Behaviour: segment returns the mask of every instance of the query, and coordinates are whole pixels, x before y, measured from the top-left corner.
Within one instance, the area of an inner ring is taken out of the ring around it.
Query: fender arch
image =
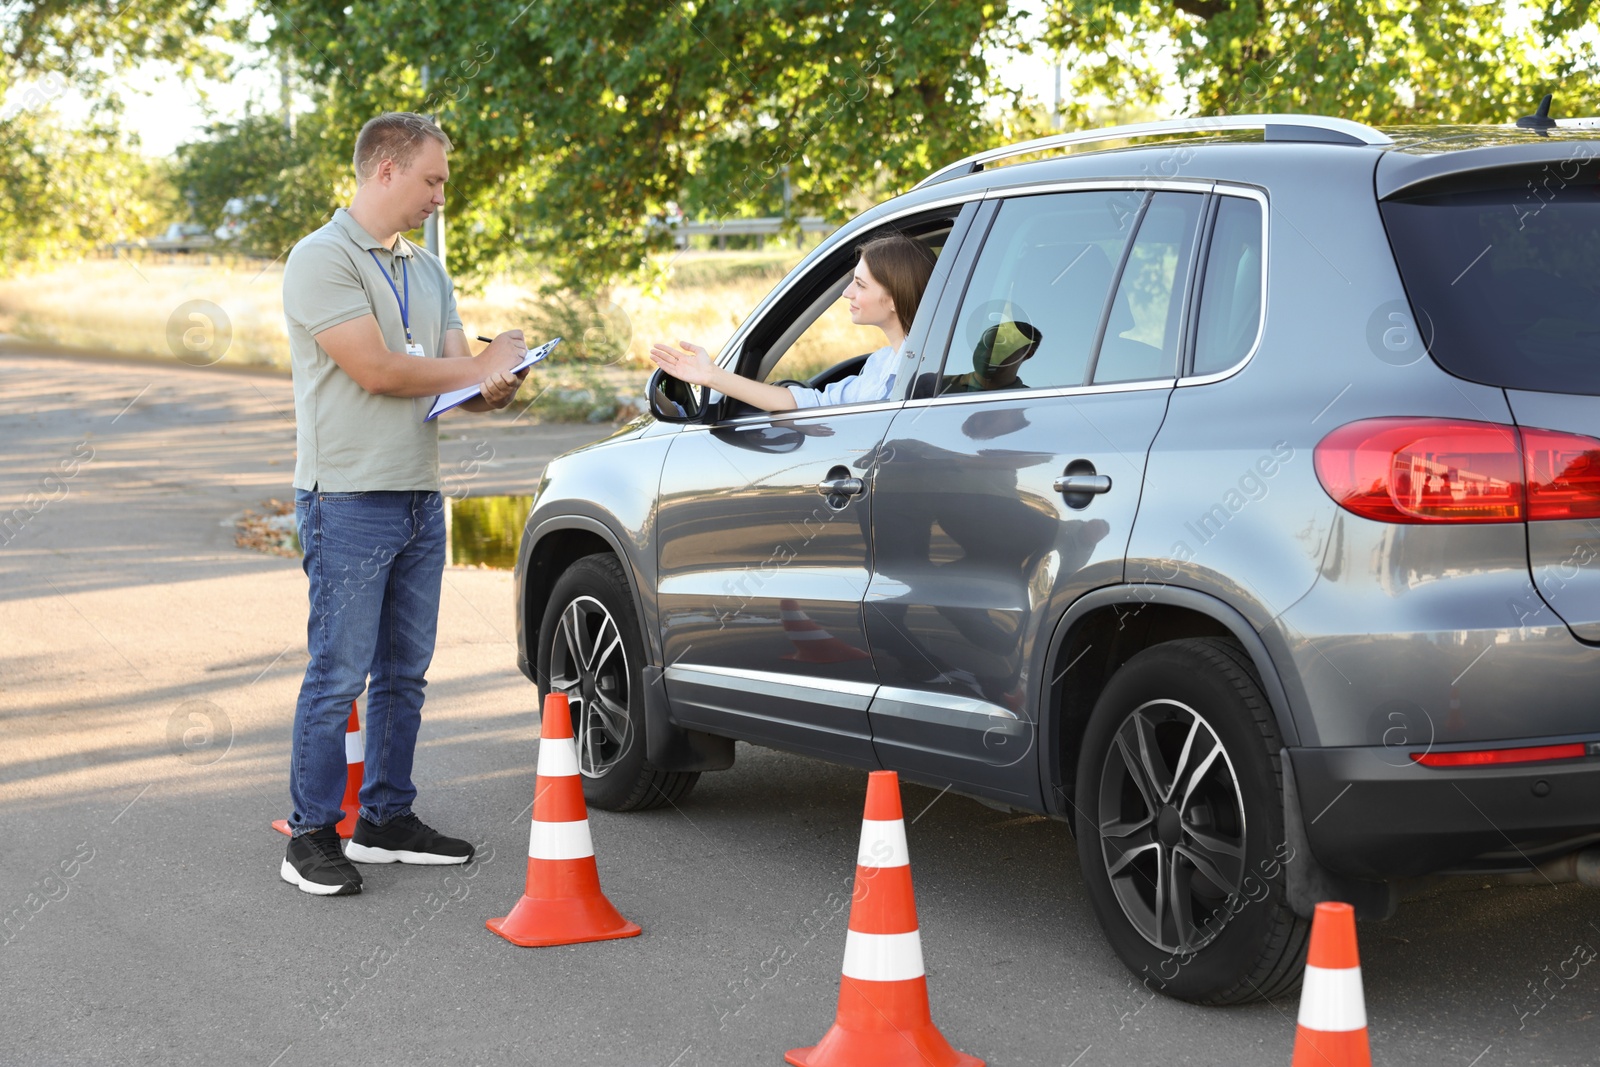
[[[1119,666],[1138,651],[1162,641],[1195,636],[1227,636],[1236,639],[1254,663],[1285,746],[1299,745],[1299,733],[1292,716],[1287,693],[1266,644],[1240,611],[1214,596],[1191,589],[1150,584],[1120,584],[1094,590],[1075,601],[1057,621],[1046,654],[1039,714],[1040,786],[1048,815],[1071,818],[1076,746],[1100,690]],[[1096,657],[1095,644],[1104,645]]]

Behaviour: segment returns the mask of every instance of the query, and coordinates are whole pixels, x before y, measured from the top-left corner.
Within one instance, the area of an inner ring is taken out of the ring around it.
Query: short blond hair
[[[358,185],[372,176],[383,159],[391,159],[402,171],[410,166],[426,137],[440,143],[447,152],[454,149],[450,139],[434,121],[426,116],[408,112],[390,112],[371,118],[359,131],[354,152],[353,163]]]

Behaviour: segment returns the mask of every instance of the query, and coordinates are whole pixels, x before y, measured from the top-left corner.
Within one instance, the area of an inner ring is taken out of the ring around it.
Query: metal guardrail
[[[103,250],[114,252],[137,252],[180,253],[228,251],[212,237],[207,235],[178,239],[153,238],[144,240],[116,242],[102,246]]]
[[[784,231],[785,220],[781,217],[756,217],[752,218],[732,218],[703,222],[669,222],[657,224],[673,232],[675,246],[687,249],[689,238],[695,236],[723,238],[731,236],[778,236]],[[805,216],[794,220],[802,234],[828,235],[837,229],[837,225],[819,216]]]

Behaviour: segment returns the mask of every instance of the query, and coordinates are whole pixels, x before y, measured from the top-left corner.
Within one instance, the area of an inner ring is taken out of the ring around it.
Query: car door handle
[[[1110,491],[1113,482],[1109,476],[1093,474],[1070,474],[1056,478],[1053,484],[1054,490],[1061,493],[1088,494],[1102,494]]]
[[[823,496],[853,496],[861,494],[864,489],[864,480],[858,477],[830,477],[817,483],[817,491]]]

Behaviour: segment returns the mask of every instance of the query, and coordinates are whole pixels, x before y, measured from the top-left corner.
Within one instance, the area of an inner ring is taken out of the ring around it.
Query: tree
[[[347,202],[355,181],[347,164],[337,158],[334,148],[324,143],[323,112],[303,117],[291,134],[279,117],[249,113],[239,121],[212,124],[205,139],[180,145],[171,179],[192,216],[213,231],[227,222],[243,226],[236,242],[240,248],[271,259],[286,254],[296,241],[329,220],[335,207]]]
[[[1594,114],[1600,99],[1592,80],[1598,64],[1592,42],[1583,34],[1595,17],[1595,0],[1570,0],[1532,5],[1524,19],[1501,4],[1440,0],[1397,5],[1390,0],[1177,0],[1169,5],[1149,0],[1052,0],[1043,44],[1068,56],[1078,101],[1097,93],[1117,102],[1151,104],[1162,97],[1157,54],[1170,50],[1189,114],[1301,112],[1328,114],[1374,124],[1504,122],[1532,111],[1544,91],[1556,92],[1556,115]],[[1069,117],[1082,119],[1082,103],[1070,108]]]
[[[0,9],[0,97],[15,86],[5,114],[0,115],[0,270],[14,271],[30,263],[77,256],[101,244],[140,233],[152,223],[158,209],[160,170],[142,157],[118,128],[115,107],[102,103],[82,128],[64,131],[49,105],[73,84],[92,92],[117,70],[143,58],[166,58],[191,69],[220,70],[220,58],[206,47],[206,34],[230,28],[217,22],[215,0],[144,0],[140,3],[76,3],[69,0],[19,0]]]
[[[131,149],[114,125],[91,123],[87,128],[65,131],[46,107],[20,111],[6,120],[5,137],[0,140],[0,271],[13,272],[24,266],[80,256],[105,242],[140,235],[150,224],[158,208],[150,186],[159,178],[150,162]]]
[[[772,212],[787,175],[793,214],[819,212],[836,218],[889,190],[903,188],[947,160],[997,141],[1005,132],[982,113],[994,87],[984,57],[985,48],[1014,34],[1015,16],[1005,3],[926,4],[926,0],[867,0],[846,6],[822,0],[713,0],[665,5],[639,0],[501,0],[449,8],[388,0],[349,6],[342,0],[284,0],[269,9],[280,19],[276,33],[329,89],[327,120],[335,141],[352,142],[361,119],[391,108],[435,112],[453,139],[450,255],[453,269],[483,272],[531,256],[563,285],[588,292],[649,268],[649,252],[670,246],[670,236],[658,223],[671,201],[684,205],[691,219]]]

